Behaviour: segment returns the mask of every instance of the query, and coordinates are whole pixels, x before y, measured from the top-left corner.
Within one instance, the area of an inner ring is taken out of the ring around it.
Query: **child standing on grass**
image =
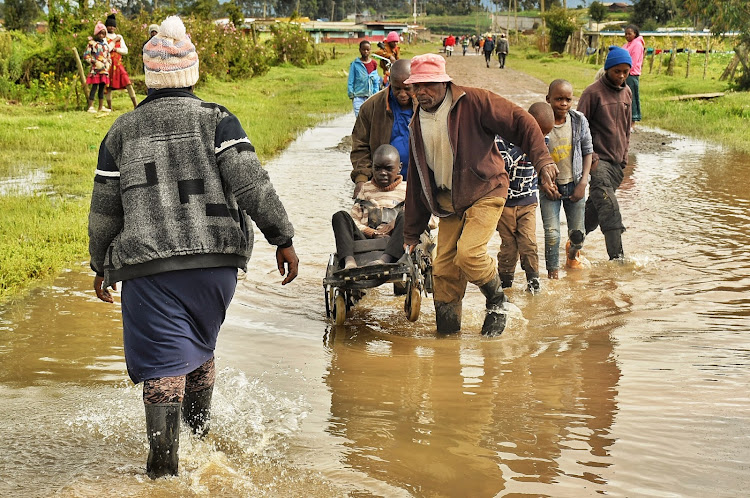
[[[352,101],[355,118],[358,116],[361,105],[371,96],[378,92],[382,81],[377,71],[377,62],[370,57],[371,49],[371,44],[366,40],[362,40],[359,45],[360,57],[355,59],[350,66],[347,89],[348,95]]]
[[[589,196],[585,204],[585,230],[587,234],[600,227],[604,236],[607,250],[610,260],[624,260],[621,234],[625,231],[615,191],[620,185],[624,177],[624,169],[627,164],[631,122],[631,91],[625,82],[630,72],[632,60],[628,52],[622,48],[611,46],[604,66],[605,72],[603,76],[584,90],[579,100],[578,108],[588,119],[591,132],[594,151],[596,155],[592,160]]]
[[[111,109],[103,107],[105,89],[109,82],[109,71],[111,64],[109,46],[106,40],[106,36],[107,30],[103,23],[97,22],[94,31],[94,36],[89,41],[83,57],[86,62],[91,65],[91,69],[85,83],[91,86],[88,102],[88,112],[93,113],[98,112],[93,108],[94,97],[98,92],[98,98],[99,104],[98,111],[102,112],[111,112]]]
[[[501,248],[498,254],[498,271],[502,288],[512,287],[516,265],[520,255],[521,267],[526,273],[528,291],[534,294],[540,291],[539,272],[539,262],[536,239],[536,217],[538,182],[534,166],[522,149],[498,137],[497,144],[503,158],[509,178],[509,186],[507,199],[497,226],[497,230],[502,240]],[[547,103],[539,102],[532,104],[528,111],[537,121],[543,135],[547,135],[554,126],[554,117],[551,107]]]
[[[579,252],[583,244],[584,232],[585,194],[591,166],[593,150],[592,138],[587,119],[583,114],[571,108],[573,97],[573,88],[571,83],[562,79],[557,79],[550,84],[546,98],[554,113],[554,127],[549,136],[548,149],[559,170],[556,180],[558,198],[552,199],[543,194],[540,199],[540,204],[545,236],[545,259],[549,279],[558,279],[560,234],[560,208],[564,208],[567,224],[568,240],[566,246],[566,268],[578,269],[584,266]]]

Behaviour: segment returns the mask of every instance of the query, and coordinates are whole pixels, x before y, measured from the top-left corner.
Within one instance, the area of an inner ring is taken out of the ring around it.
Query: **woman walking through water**
[[[639,82],[645,50],[645,39],[639,34],[639,29],[636,25],[630,24],[625,29],[625,37],[627,41],[622,47],[628,51],[632,60],[632,65],[629,75],[626,80],[627,86],[631,89],[632,95],[632,114],[631,131],[634,131],[635,123],[641,121],[641,110],[639,94]]]
[[[117,27],[115,15],[113,12],[106,19],[105,24],[107,31],[106,39],[109,45],[112,64],[110,72],[110,84],[106,95],[108,108],[112,110],[112,90],[127,89],[129,95],[135,109],[137,105],[137,99],[131,81],[122,61],[122,57],[128,54],[128,49],[122,36],[116,33]]]

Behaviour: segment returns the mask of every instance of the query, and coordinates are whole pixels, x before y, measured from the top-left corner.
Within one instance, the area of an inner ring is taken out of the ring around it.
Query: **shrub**
[[[301,28],[298,24],[286,23],[278,23],[271,26],[272,38],[268,42],[274,53],[276,63],[290,63],[296,66],[303,67],[309,63],[315,62],[313,52],[313,43],[308,33]]]
[[[568,38],[575,30],[577,26],[576,18],[571,16],[568,11],[559,7],[554,7],[544,14],[547,26],[550,31],[550,51],[563,52]]]

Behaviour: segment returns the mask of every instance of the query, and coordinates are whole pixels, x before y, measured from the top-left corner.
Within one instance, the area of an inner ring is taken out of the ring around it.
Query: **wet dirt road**
[[[343,327],[332,327],[325,319],[322,280],[333,243],[329,216],[351,203],[348,156],[336,147],[351,128],[354,118],[344,115],[306,133],[267,167],[297,230],[295,245],[302,261],[301,274],[291,286],[281,287],[271,248],[258,236],[249,275],[241,282],[218,342],[217,363],[219,370],[212,434],[203,442],[182,434],[180,476],[152,483],[144,474],[146,447],[139,386],[130,386],[124,371],[119,307],[96,302],[84,262],[16,305],[0,309],[0,411],[4,432],[0,442],[0,495],[5,496],[293,496],[665,496],[742,496],[747,489],[750,355],[748,291],[750,287],[750,196],[740,180],[750,174],[750,158],[666,133],[671,146],[634,153],[619,197],[628,231],[623,236],[628,262],[623,265],[608,263],[601,233],[594,233],[585,241],[590,270],[563,273],[560,281],[543,280],[544,293],[533,297],[523,291],[521,271],[508,297],[517,309],[504,336],[493,340],[480,339],[483,299],[476,289],[468,290],[463,332],[457,338],[435,339],[431,301],[424,298],[422,318],[415,324],[406,321],[400,299],[386,286],[369,293]],[[449,62],[449,70],[459,82],[471,72]],[[540,94],[509,95],[524,106]],[[488,71],[477,57],[478,70]]]

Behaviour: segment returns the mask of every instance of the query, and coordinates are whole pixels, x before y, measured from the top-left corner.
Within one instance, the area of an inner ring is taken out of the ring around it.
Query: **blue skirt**
[[[135,384],[146,380],[185,375],[191,372],[213,357],[219,331],[236,288],[237,278],[237,268],[221,267],[220,268],[188,269],[157,274],[123,281],[121,293],[125,358],[129,376]]]

